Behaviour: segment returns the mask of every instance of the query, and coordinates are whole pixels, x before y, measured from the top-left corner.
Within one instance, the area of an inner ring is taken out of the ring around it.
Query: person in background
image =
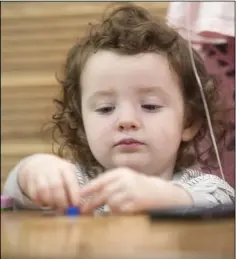
[[[192,45],[198,52],[204,61],[207,70],[209,74],[215,75],[219,82],[218,86],[218,90],[224,97],[229,109],[228,116],[229,123],[228,132],[226,136],[222,155],[221,159],[226,180],[233,186],[235,186],[235,113],[234,115],[235,107],[235,2],[171,2],[168,9],[167,16],[168,21],[171,26],[175,27],[178,31],[186,40],[190,39]],[[211,173],[220,176],[220,171],[218,168],[214,169],[202,169],[204,170],[211,171]],[[189,36],[187,31],[188,27],[190,30]]]

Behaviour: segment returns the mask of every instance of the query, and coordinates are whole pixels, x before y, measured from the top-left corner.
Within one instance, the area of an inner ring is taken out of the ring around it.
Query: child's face
[[[182,140],[186,140],[186,133],[183,128],[184,122],[184,103],[177,77],[171,70],[167,60],[164,56],[153,53],[142,54],[130,56],[126,55],[122,55],[109,51],[99,51],[88,59],[81,78],[82,92],[82,112],[85,129],[86,134],[90,148],[94,156],[101,165],[108,169],[119,167],[128,167],[147,174],[154,174],[166,179],[171,179],[173,172],[180,143]],[[135,143],[136,140],[142,143]],[[123,144],[118,142],[123,140]]]

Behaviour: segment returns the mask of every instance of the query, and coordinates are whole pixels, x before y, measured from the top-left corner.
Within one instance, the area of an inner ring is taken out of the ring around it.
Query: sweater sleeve
[[[178,180],[174,181],[174,184],[179,186],[185,189],[189,194],[192,199],[195,206],[207,206],[212,207],[221,204],[233,204],[235,201],[235,190],[225,181],[215,175],[207,174],[194,170],[187,169],[182,173]]]
[[[12,198],[14,202],[14,208],[17,209],[40,209],[40,207],[38,206],[33,202],[25,195],[23,193],[19,185],[18,180],[18,173],[23,163],[24,163],[28,160],[37,155],[38,154],[27,157],[19,162],[9,173],[6,181],[3,188],[3,194]]]

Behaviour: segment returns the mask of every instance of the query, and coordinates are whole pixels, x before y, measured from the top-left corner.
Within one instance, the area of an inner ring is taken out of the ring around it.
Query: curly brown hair
[[[166,56],[171,68],[177,75],[180,81],[182,91],[185,102],[185,107],[188,114],[188,124],[196,119],[200,119],[202,123],[199,131],[191,141],[181,143],[176,163],[176,170],[189,167],[197,163],[208,167],[214,165],[215,159],[214,150],[209,137],[209,130],[205,111],[198,85],[192,66],[187,42],[179,35],[177,31],[167,25],[164,19],[152,15],[144,8],[131,4],[124,4],[115,8],[111,13],[105,14],[100,23],[93,25],[89,25],[88,34],[79,40],[70,50],[68,54],[62,77],[59,81],[62,88],[62,93],[61,97],[55,100],[56,104],[56,111],[53,117],[53,136],[55,141],[59,144],[58,155],[62,157],[66,157],[66,150],[70,151],[71,159],[78,164],[82,165],[88,175],[92,168],[97,166],[102,167],[93,156],[91,152],[86,138],[81,111],[81,92],[80,77],[86,62],[91,55],[99,50],[111,50],[121,54],[129,55],[133,55],[141,53],[160,53]],[[225,122],[222,118],[224,117],[219,101],[219,95],[216,85],[216,80],[209,76],[200,57],[197,52],[193,50],[195,64],[202,83],[207,101],[215,135],[218,142],[224,139],[226,128]],[[203,139],[208,140],[205,150],[203,150],[201,144]]]

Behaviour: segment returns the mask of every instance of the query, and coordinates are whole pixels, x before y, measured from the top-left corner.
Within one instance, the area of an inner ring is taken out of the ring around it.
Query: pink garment
[[[180,33],[183,37],[187,39],[187,22],[189,19],[189,24],[188,26],[191,32],[191,39],[193,42],[210,43],[216,44],[219,43],[226,43],[227,39],[227,36],[231,37],[235,37],[235,16],[234,9],[235,11],[235,6],[234,2],[171,2],[169,5],[167,17],[170,24],[178,28]]]
[[[232,110],[230,111],[227,118],[229,122],[229,132],[226,137],[223,154],[222,153],[221,159],[224,175],[227,182],[234,186],[235,186],[235,63],[234,59],[235,55],[235,38],[231,37],[227,39],[227,44],[222,44],[218,45],[212,44],[203,44],[202,46],[201,55],[205,61],[205,65],[209,73],[217,76],[221,83],[219,86],[220,87],[219,91],[226,99],[228,106]],[[210,172],[213,174],[219,176],[221,176],[219,168]],[[220,51],[219,46],[224,47],[225,52]]]
[[[177,29],[182,36],[186,39],[188,39],[187,29],[190,29],[190,39],[193,47],[201,54],[208,72],[217,76],[221,83],[219,86],[220,87],[220,91],[226,99],[232,111],[229,115],[228,119],[230,123],[231,132],[227,135],[223,155],[221,158],[224,174],[226,181],[235,187],[235,115],[234,111],[235,103],[235,37],[234,33],[235,29],[234,8],[234,2],[171,2],[169,6],[168,15],[169,24]],[[221,176],[219,169],[209,171],[213,174]],[[202,146],[204,147],[204,141]]]

